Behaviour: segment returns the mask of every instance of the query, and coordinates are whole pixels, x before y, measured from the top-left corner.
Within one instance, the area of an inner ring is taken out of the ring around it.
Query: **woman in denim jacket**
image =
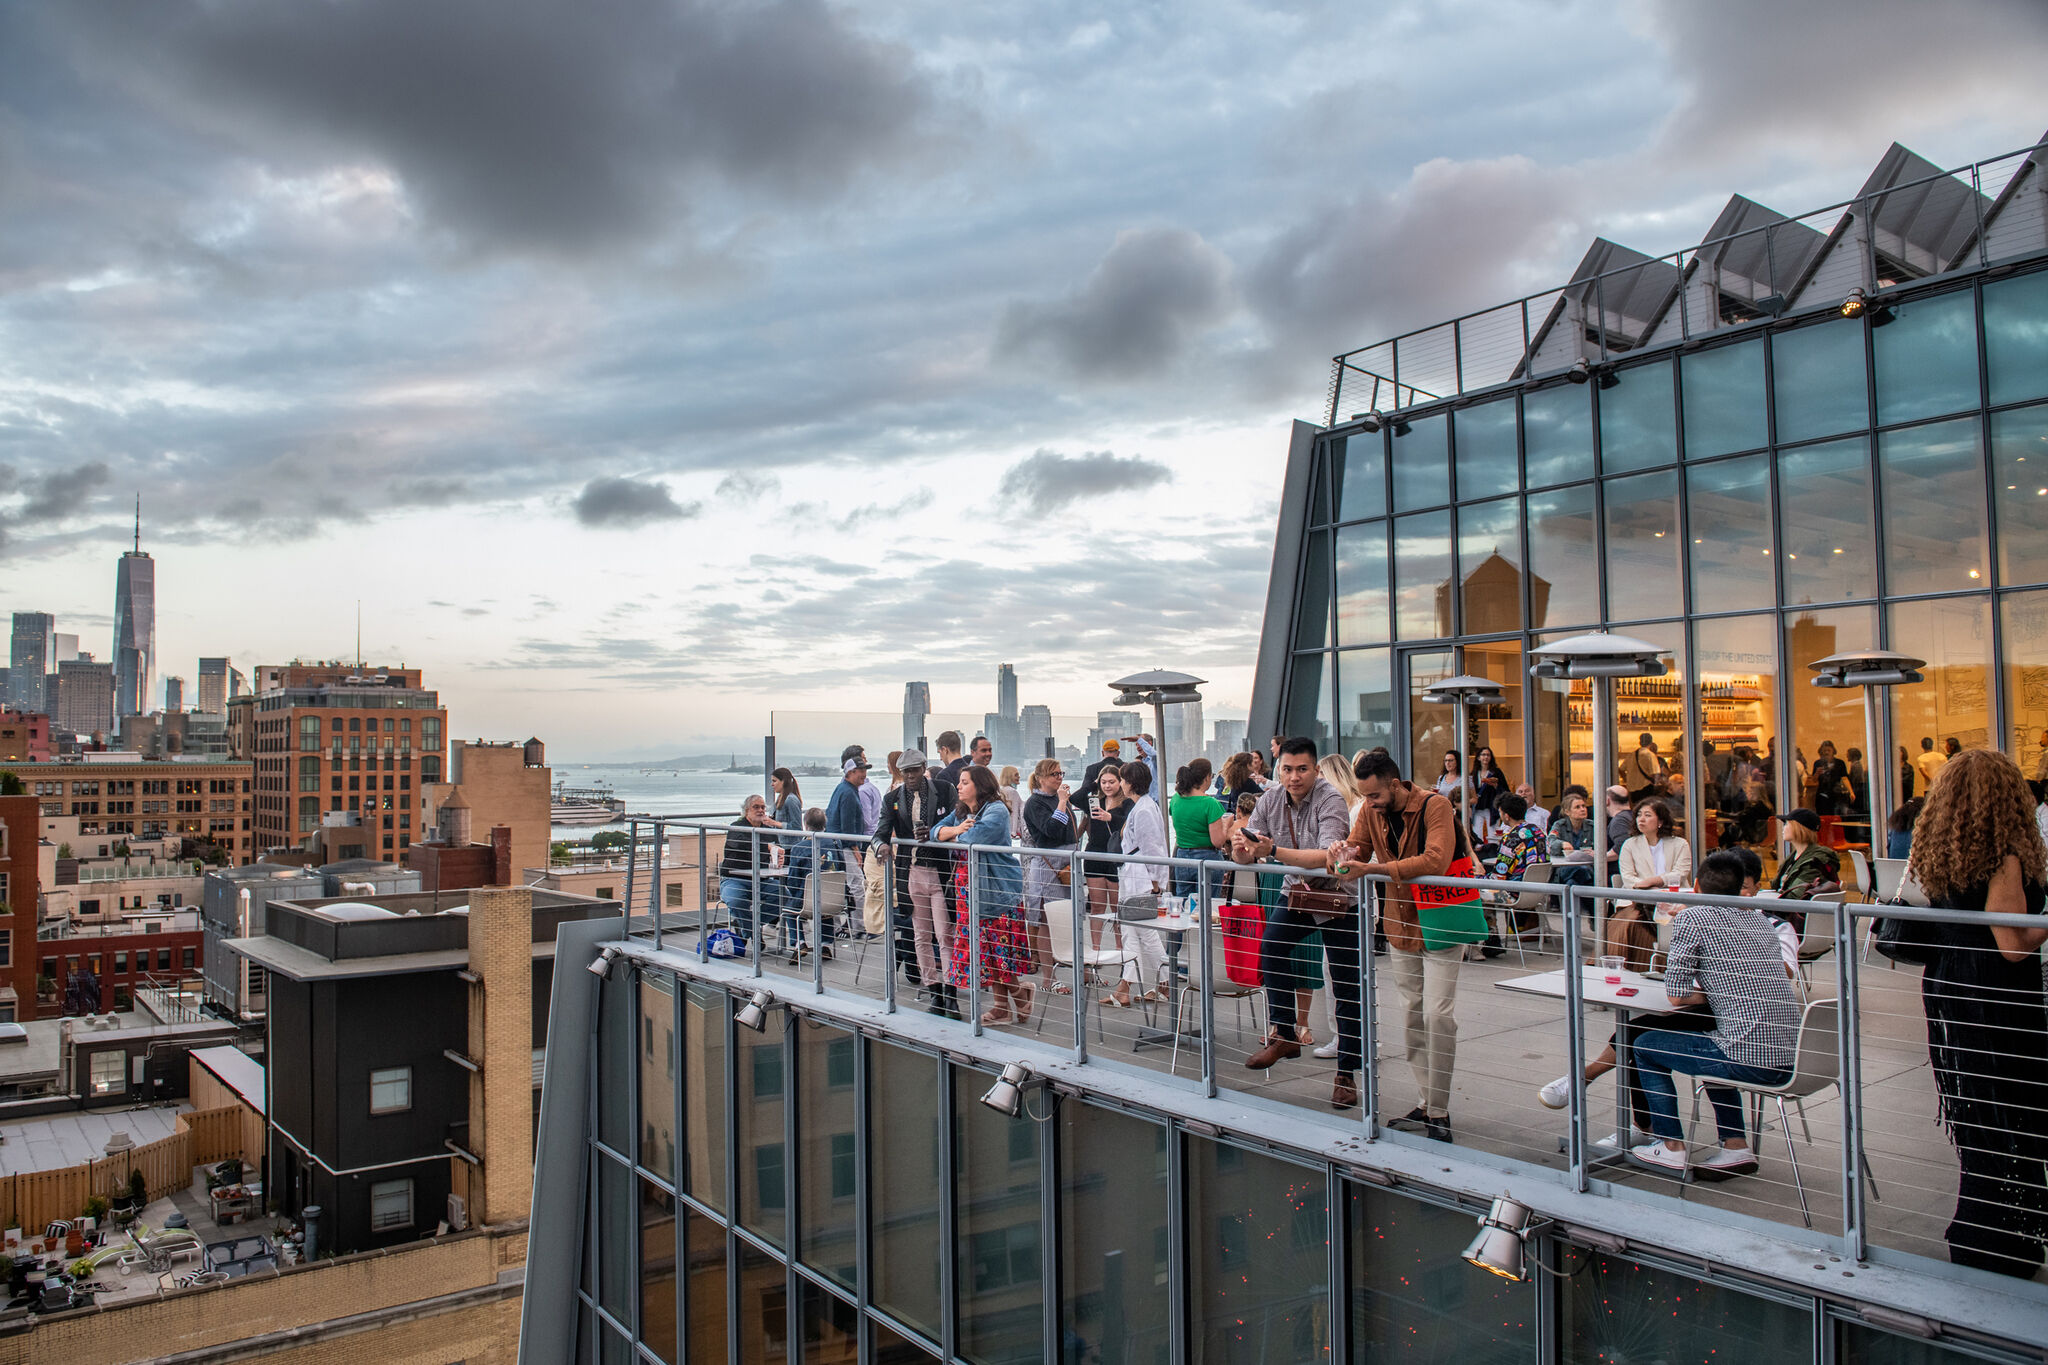
[[[1031,958],[1022,910],[1023,884],[1021,864],[1015,852],[961,855],[955,876],[961,906],[971,903],[976,930],[975,939],[956,930],[948,976],[954,988],[966,988],[971,980],[972,944],[979,939],[982,984],[991,991],[995,1004],[981,1016],[984,1025],[1028,1022],[1032,1006],[1032,989],[1019,978],[1029,975]],[[1012,848],[1010,813],[994,775],[982,766],[971,766],[961,771],[960,806],[952,821],[933,832],[935,840],[1005,849]]]

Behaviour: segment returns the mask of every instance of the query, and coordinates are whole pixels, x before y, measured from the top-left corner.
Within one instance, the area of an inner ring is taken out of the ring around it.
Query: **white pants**
[[[859,848],[850,846],[843,849],[843,860],[846,872],[846,886],[854,904],[865,905],[865,878],[862,865],[863,855]],[[836,913],[839,907],[832,907],[827,913]]]
[[[1454,1009],[1464,946],[1456,945],[1435,951],[1409,952],[1392,947],[1387,960],[1399,991],[1407,1054],[1426,1113],[1433,1118],[1447,1115],[1455,1059],[1457,1028]]]
[[[1165,962],[1165,948],[1158,930],[1126,923],[1118,925],[1124,958],[1122,977],[1142,993],[1157,987]]]

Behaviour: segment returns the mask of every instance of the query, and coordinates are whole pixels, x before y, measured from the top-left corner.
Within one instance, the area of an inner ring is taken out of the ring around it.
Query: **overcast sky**
[[[839,7],[798,0],[18,1],[0,17],[0,610],[48,609],[106,658],[116,559],[138,490],[157,567],[162,671],[195,679],[198,654],[230,653],[240,665],[352,653],[360,599],[366,656],[426,667],[462,735],[548,738],[561,758],[656,754],[763,732],[768,708],[898,710],[904,679],[930,679],[941,710],[989,710],[997,662],[1017,664],[1024,698],[1077,714],[1107,703],[1102,680],[1154,664],[1201,672],[1222,709],[1247,702],[1289,419],[1320,419],[1332,353],[1563,280],[1596,233],[1654,253],[1695,242],[1732,191],[1794,214],[1850,195],[1894,138],[1945,166],[2030,144],[2048,124],[2048,7],[2037,0],[1649,3],[970,5],[903,0]]]

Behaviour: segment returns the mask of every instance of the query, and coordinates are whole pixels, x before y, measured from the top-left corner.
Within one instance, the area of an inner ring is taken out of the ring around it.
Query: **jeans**
[[[753,935],[754,908],[753,899],[754,881],[750,878],[722,877],[719,884],[719,898],[729,913],[734,929],[742,939],[750,940]],[[773,883],[763,882],[763,899],[772,908],[774,893]]]
[[[1352,915],[1325,922],[1284,906],[1269,913],[1261,945],[1261,970],[1266,986],[1269,1029],[1277,1036],[1292,1041],[1296,1025],[1296,989],[1310,989],[1313,981],[1301,978],[1294,966],[1296,949],[1303,939],[1321,930],[1339,1045],[1338,1071],[1350,1073],[1359,1070],[1362,1062],[1362,986],[1359,921]]]
[[[1561,885],[1589,887],[1593,884],[1591,865],[1558,863],[1554,866],[1552,875],[1553,881]]]
[[[1198,874],[1206,870],[1176,867],[1172,868],[1171,890],[1174,895],[1192,897],[1198,892]],[[1225,898],[1224,883],[1232,868],[1208,872],[1211,905],[1220,904]],[[1205,861],[1222,861],[1226,856],[1222,850],[1208,848],[1204,849],[1176,849],[1175,857]]]
[[[1685,1135],[1677,1116],[1677,1096],[1671,1073],[1680,1072],[1699,1077],[1733,1080],[1749,1084],[1778,1085],[1790,1078],[1790,1070],[1750,1066],[1729,1060],[1710,1035],[1659,1030],[1644,1031],[1636,1037],[1630,1054],[1638,1086],[1647,1105],[1653,1134],[1666,1141],[1681,1142]],[[1706,1092],[1713,1107],[1719,1135],[1724,1146],[1731,1139],[1747,1140],[1747,1127],[1740,1094],[1726,1087],[1709,1085]]]

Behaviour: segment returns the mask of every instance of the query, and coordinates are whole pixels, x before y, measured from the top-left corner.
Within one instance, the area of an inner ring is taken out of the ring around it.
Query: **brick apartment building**
[[[0,711],[0,761],[48,761],[52,756],[49,716],[41,713],[10,710]]]
[[[447,714],[434,691],[423,688],[421,670],[378,668],[337,663],[293,664],[258,668],[255,698],[245,707],[230,704],[229,751],[250,753],[254,766],[254,829],[256,854],[296,847],[334,813],[361,821],[365,857],[397,860],[423,824],[423,788],[444,780]]]
[[[216,842],[238,863],[254,860],[251,821],[252,769],[250,763],[178,760],[140,760],[125,762],[71,761],[7,765],[37,801],[41,815],[76,818],[81,838],[104,836],[138,839],[185,838]]]
[[[0,1023],[33,1017],[36,923],[39,894],[38,807],[34,796],[0,796],[0,912],[0,982]]]

